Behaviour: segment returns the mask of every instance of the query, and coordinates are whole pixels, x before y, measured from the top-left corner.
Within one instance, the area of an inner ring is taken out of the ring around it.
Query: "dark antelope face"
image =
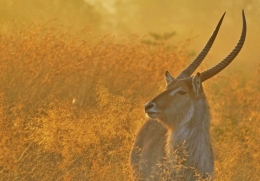
[[[202,86],[200,74],[198,73],[192,80],[192,87],[189,86],[185,81],[181,80],[177,80],[171,77],[171,75],[166,71],[166,78],[167,86],[166,90],[158,95],[150,101],[145,105],[145,111],[150,118],[154,119],[158,119],[165,123],[171,127],[176,125],[171,124],[179,124],[177,123],[182,120],[186,120],[190,119],[194,111],[195,103],[199,99],[205,98]],[[173,123],[169,120],[173,120],[176,122]]]

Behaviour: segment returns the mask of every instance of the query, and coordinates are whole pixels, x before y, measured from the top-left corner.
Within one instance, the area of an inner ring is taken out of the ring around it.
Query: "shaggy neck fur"
[[[169,129],[168,134],[168,138],[166,148],[167,153],[168,151],[168,158],[176,164],[176,155],[172,154],[177,151],[177,157],[185,157],[185,161],[182,162],[185,168],[182,169],[182,173],[184,176],[185,180],[196,180],[193,175],[197,172],[201,177],[199,178],[205,178],[209,175],[211,176],[213,171],[214,163],[213,153],[211,148],[209,128],[210,124],[210,117],[209,108],[207,102],[203,100],[194,100],[194,106],[190,110],[189,114],[186,115],[185,119],[180,122],[175,129]]]

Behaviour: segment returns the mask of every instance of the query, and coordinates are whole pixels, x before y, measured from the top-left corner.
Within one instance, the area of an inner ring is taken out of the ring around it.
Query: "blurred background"
[[[260,53],[258,49],[260,40],[260,0],[223,0],[213,1],[203,0],[197,1],[136,0],[0,0],[0,161],[0,180],[119,180],[131,180],[131,170],[129,164],[129,154],[137,132],[145,120],[143,105],[161,91],[165,89],[164,72],[168,69],[174,76],[194,58],[205,45],[224,12],[226,15],[214,44],[198,71],[206,70],[227,56],[238,42],[242,27],[242,8],[245,12],[248,30],[245,45],[233,63],[222,72],[204,84],[212,114],[211,131],[215,162],[215,180],[260,180],[260,121],[260,83]]]
[[[135,34],[139,36],[149,37],[149,32],[160,35],[169,34],[175,34],[170,40],[178,43],[188,38],[194,38],[188,49],[191,54],[197,54],[205,44],[215,27],[222,14],[226,11],[227,13],[218,36],[207,59],[210,59],[210,65],[222,59],[230,52],[238,41],[242,26],[241,9],[245,10],[248,26],[248,31],[245,45],[238,57],[234,66],[238,68],[244,67],[248,71],[258,66],[259,62],[259,53],[258,49],[260,40],[260,18],[260,0],[238,0],[228,1],[224,0],[212,1],[203,0],[197,1],[184,0],[180,1],[154,0],[52,0],[28,0],[24,1],[14,0],[0,0],[0,21],[5,24],[7,32],[9,27],[14,21],[18,24],[30,23],[34,21],[45,23],[52,25],[65,25],[65,27],[70,27],[70,31],[75,32],[87,27],[91,27],[92,33],[98,36],[108,34],[120,37],[122,35]]]

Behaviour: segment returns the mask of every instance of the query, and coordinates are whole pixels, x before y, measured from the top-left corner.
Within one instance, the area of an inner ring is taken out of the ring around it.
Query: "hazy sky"
[[[198,1],[186,0],[179,1],[169,0],[78,0],[27,0],[23,1],[17,0],[0,0],[0,20],[3,21],[15,20],[19,22],[29,22],[32,20],[39,20],[44,22],[53,19],[59,24],[70,25],[81,28],[92,25],[95,33],[103,34],[108,33],[120,36],[122,34],[137,34],[142,35],[150,33],[161,33],[176,32],[176,35],[171,40],[175,42],[179,42],[191,37],[196,37],[189,48],[189,50],[198,53],[204,46],[210,36],[223,13],[227,13],[217,38],[213,46],[209,55],[207,56],[210,61],[209,65],[222,59],[232,50],[238,41],[242,26],[241,10],[245,9],[248,30],[245,45],[236,60],[235,67],[244,67],[248,70],[257,67],[260,63],[259,59],[260,55],[258,48],[260,44],[260,0],[222,0],[214,1],[202,0]]]
[[[149,32],[163,33],[175,31],[177,35],[173,38],[176,42],[180,41],[190,37],[196,37],[189,49],[198,52],[201,50],[210,36],[223,13],[226,12],[226,15],[217,38],[208,57],[212,62],[217,62],[225,57],[235,47],[240,35],[242,27],[242,9],[245,9],[248,30],[245,44],[242,50],[238,56],[233,66],[237,67],[239,66],[250,70],[256,67],[260,64],[259,58],[260,54],[258,48],[260,44],[260,19],[260,0],[238,0],[228,1],[224,0],[212,1],[202,0],[198,1],[184,0],[180,1],[158,0],[144,0],[140,1],[134,0],[122,1],[112,0],[108,1],[94,0],[84,0],[91,3],[95,6],[97,11],[103,11],[103,16],[105,16],[104,25],[104,31],[117,34],[121,32],[145,34]],[[111,26],[109,29],[105,28]]]

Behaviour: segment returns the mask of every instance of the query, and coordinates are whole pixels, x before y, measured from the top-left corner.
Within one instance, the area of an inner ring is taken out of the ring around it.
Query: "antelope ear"
[[[174,79],[167,70],[165,73],[166,82],[166,86],[167,85]]]
[[[193,90],[192,90],[195,96],[201,95],[199,94],[204,91],[203,90],[201,79],[201,74],[198,72],[192,79],[192,86]]]

